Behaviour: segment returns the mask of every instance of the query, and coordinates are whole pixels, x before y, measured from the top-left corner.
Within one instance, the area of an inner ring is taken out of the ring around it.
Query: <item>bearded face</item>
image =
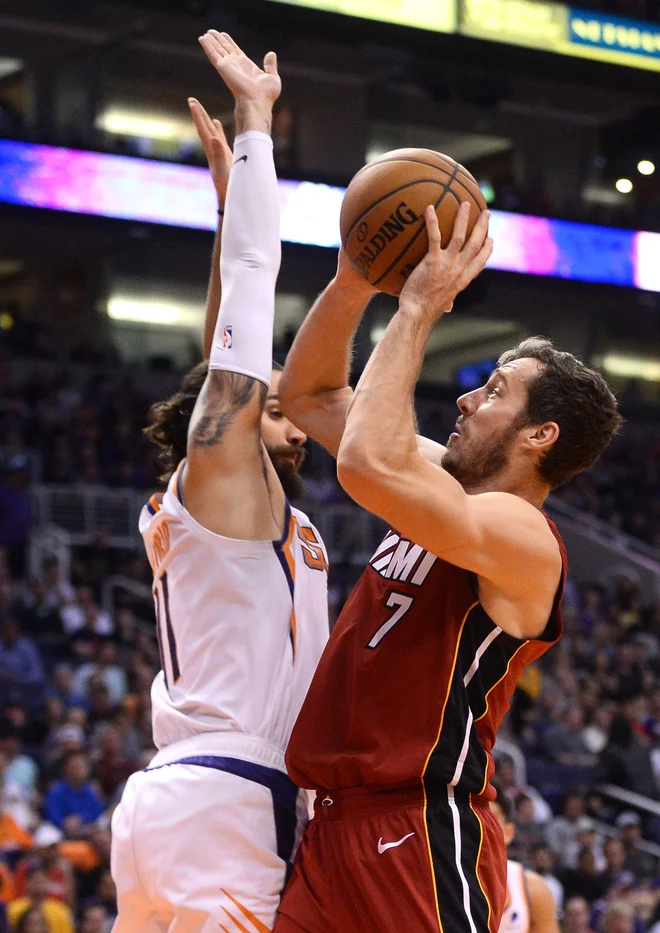
[[[443,468],[459,482],[465,489],[480,486],[503,470],[509,463],[511,449],[519,430],[513,425],[506,426],[493,433],[476,435],[471,425],[459,418],[460,433],[452,434],[442,461]]]
[[[282,445],[275,447],[265,446],[280,481],[287,499],[292,500],[300,499],[304,491],[304,484],[299,472],[307,454],[303,448],[290,445]]]

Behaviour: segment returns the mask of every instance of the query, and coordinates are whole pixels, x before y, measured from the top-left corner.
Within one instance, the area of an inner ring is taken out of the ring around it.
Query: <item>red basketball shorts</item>
[[[366,787],[316,795],[315,816],[306,830],[280,909],[274,933],[497,933],[506,897],[506,854],[502,830],[485,801],[449,787],[428,798],[418,782],[413,785]]]

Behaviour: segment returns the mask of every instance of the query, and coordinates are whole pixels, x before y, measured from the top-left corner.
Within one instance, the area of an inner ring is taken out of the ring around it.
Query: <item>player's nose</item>
[[[300,447],[307,441],[307,435],[289,421],[287,421],[286,439],[289,444]]]
[[[463,395],[457,399],[457,406],[463,416],[469,416],[476,408],[476,392],[471,392]]]

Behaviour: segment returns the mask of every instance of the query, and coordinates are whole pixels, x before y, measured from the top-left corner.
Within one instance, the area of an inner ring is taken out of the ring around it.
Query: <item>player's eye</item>
[[[500,390],[498,386],[494,386],[490,391],[488,396],[489,398],[493,396],[499,396],[500,392]]]
[[[282,412],[277,408],[272,408],[269,412],[270,417],[271,417],[277,420],[283,417]]]

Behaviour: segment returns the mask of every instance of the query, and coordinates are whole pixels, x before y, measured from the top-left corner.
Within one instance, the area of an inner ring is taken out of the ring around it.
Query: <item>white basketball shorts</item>
[[[240,933],[266,933],[272,929],[294,850],[307,818],[306,798],[283,772],[241,760],[208,756],[196,756],[131,775],[112,821],[112,873],[117,888],[118,916],[112,933]]]

